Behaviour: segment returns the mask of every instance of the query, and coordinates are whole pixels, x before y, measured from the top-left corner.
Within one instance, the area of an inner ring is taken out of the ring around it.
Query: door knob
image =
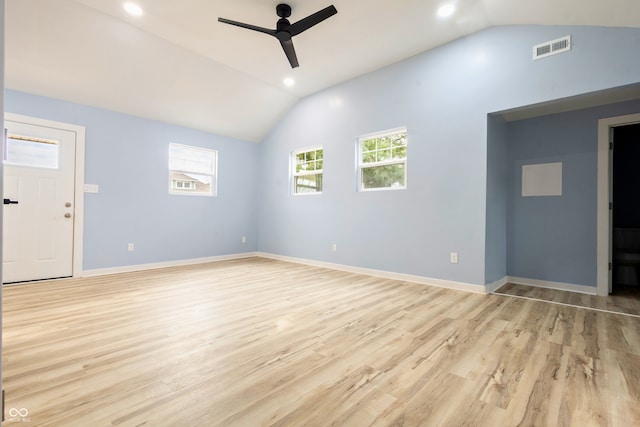
[[[6,198],[3,199],[3,204],[7,205],[10,204],[16,204],[20,203],[18,201],[14,201],[10,199]]]
[[[71,218],[71,214],[69,213],[65,213],[64,217],[67,218]]]

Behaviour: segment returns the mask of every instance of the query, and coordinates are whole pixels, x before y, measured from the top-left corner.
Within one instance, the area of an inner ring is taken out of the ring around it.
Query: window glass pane
[[[389,137],[385,137],[383,138],[379,138],[377,148],[380,149],[385,149],[390,148],[391,144],[391,138]]]
[[[363,151],[372,151],[376,149],[376,139],[368,139],[363,142],[362,147]]]
[[[378,151],[378,161],[383,161],[390,160],[391,158],[391,150],[389,149],[389,150]]]
[[[311,175],[298,176],[294,177],[295,193],[307,193],[322,192],[322,174],[315,174]]]
[[[359,138],[360,161],[359,166],[359,189],[380,189],[384,188],[395,189],[406,188],[407,131],[404,127],[393,130],[389,130],[365,137]]]
[[[314,148],[303,151],[297,151],[292,154],[291,161],[295,163],[295,167],[292,178],[293,188],[293,194],[306,193],[318,193],[322,191],[322,179],[323,157],[324,153],[322,148]]]
[[[59,165],[59,148],[58,141],[15,136],[9,135],[6,142],[6,158],[5,163],[13,165],[57,169]]]
[[[213,181],[213,177],[210,175],[186,174],[181,172],[171,171],[172,188],[179,190],[188,190],[186,191],[196,190],[196,192],[210,194],[212,189]]]
[[[174,144],[170,145],[170,169],[199,173],[210,174],[213,172],[214,158],[213,151],[209,150],[202,150]]]
[[[170,144],[169,151],[169,164],[170,186],[170,193],[188,194],[215,195],[216,190],[215,173],[217,151],[177,144]]]
[[[366,189],[379,188],[401,188],[405,187],[405,163],[397,164],[362,168],[362,188]]]
[[[407,150],[406,146],[399,146],[401,147],[393,148],[393,159],[403,159],[407,157]]]
[[[363,153],[363,163],[371,163],[376,161],[376,152],[374,151],[372,152],[367,152]]]
[[[391,136],[392,144],[394,147],[399,146],[406,146],[406,138],[407,136],[406,131],[405,133],[401,133],[394,135]]]
[[[186,181],[172,180],[172,187],[176,189],[195,190],[197,189],[197,185],[199,181],[198,182],[194,181]],[[207,187],[201,187],[204,189]]]

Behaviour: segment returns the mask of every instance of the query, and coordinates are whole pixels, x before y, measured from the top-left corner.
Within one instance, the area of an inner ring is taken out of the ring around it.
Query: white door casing
[[[58,165],[50,167],[34,167],[4,163],[4,198],[19,202],[17,204],[3,204],[3,282],[16,282],[82,275],[83,174],[84,168],[84,127],[11,114],[5,114],[5,127],[9,136],[37,140],[28,144],[36,146],[58,147]]]

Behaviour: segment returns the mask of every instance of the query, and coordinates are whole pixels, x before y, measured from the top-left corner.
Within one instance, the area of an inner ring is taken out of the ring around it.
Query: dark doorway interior
[[[613,294],[631,294],[640,297],[640,124],[614,127],[613,172]]]

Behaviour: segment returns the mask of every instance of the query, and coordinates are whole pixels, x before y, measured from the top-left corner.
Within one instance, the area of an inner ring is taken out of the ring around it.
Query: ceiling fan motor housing
[[[286,4],[278,4],[276,7],[276,11],[278,16],[282,18],[287,18],[292,15],[291,14],[291,10],[292,10],[290,6]]]

